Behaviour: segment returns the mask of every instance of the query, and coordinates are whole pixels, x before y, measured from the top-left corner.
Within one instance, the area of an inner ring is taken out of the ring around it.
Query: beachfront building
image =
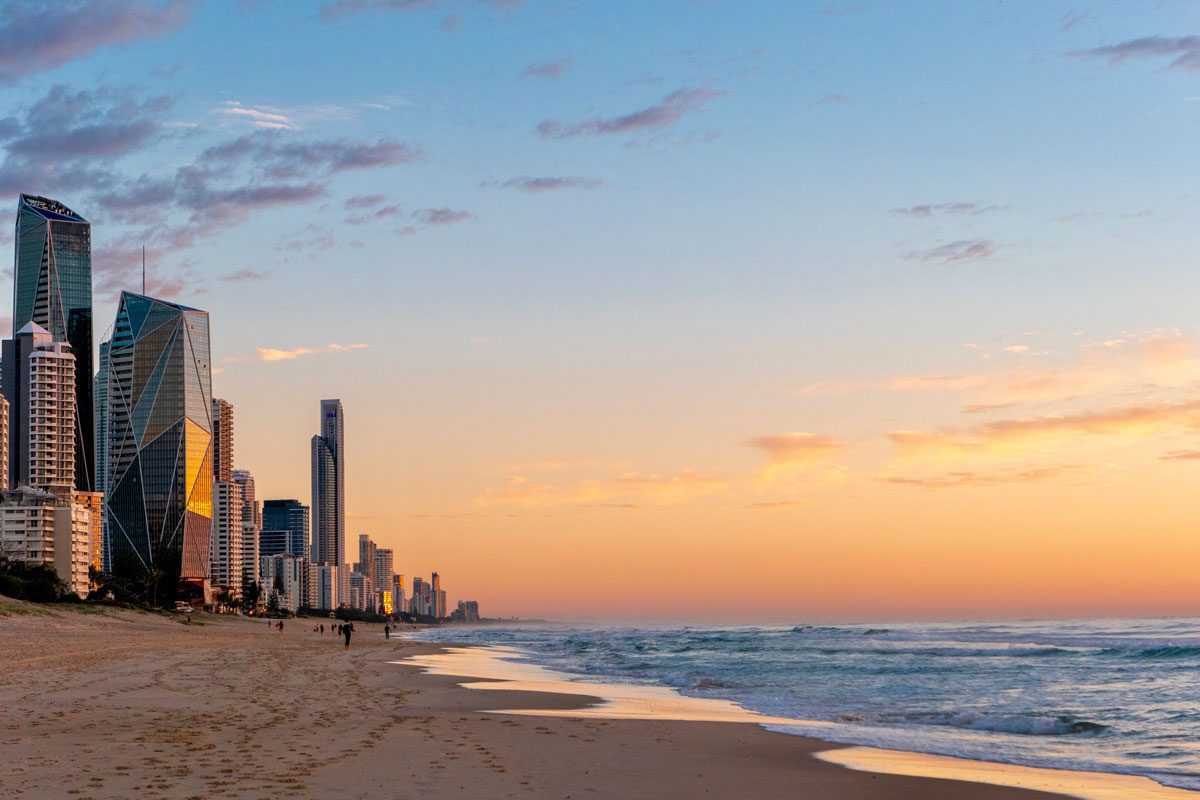
[[[73,502],[72,498],[26,486],[4,492],[0,499],[0,552],[6,557],[34,565],[44,565],[52,568],[73,593],[85,598],[89,590],[89,567],[92,544],[92,526],[91,513],[87,506]]]
[[[263,555],[271,555],[281,553],[309,557],[310,523],[309,507],[294,499],[264,500],[262,507],[262,545]]]
[[[75,488],[76,472],[75,467],[76,445],[75,439],[76,361],[69,344],[55,341],[48,330],[31,321],[2,345],[2,391],[8,403],[9,486],[30,486],[68,496]]]
[[[321,415],[320,432],[311,439],[312,538],[311,557],[315,563],[338,565],[346,564],[345,551],[344,440],[343,408],[340,399],[321,400],[320,411]]]
[[[86,509],[89,515],[89,565],[97,571],[103,570],[104,554],[106,548],[104,537],[103,516],[104,498],[101,492],[89,492],[77,491],[72,494],[75,504]]]
[[[402,574],[393,574],[391,587],[392,585],[393,604],[397,612],[408,611],[405,593],[405,576]]]
[[[394,608],[393,577],[394,554],[390,548],[376,548],[375,562],[373,575],[377,607],[382,608],[384,604],[383,595],[386,591],[388,595],[388,605]],[[384,613],[392,613],[390,610]]]
[[[346,604],[340,599],[348,594],[348,586],[350,573],[347,565],[313,564],[313,580],[312,607],[321,610],[334,610]]]
[[[213,467],[213,476],[215,481],[232,482],[234,440],[233,435],[233,404],[221,398],[213,398],[212,403]]]
[[[149,585],[152,597],[161,603],[175,599],[198,599],[205,604],[212,604],[209,577],[209,544],[211,536],[213,487],[209,318],[205,311],[129,292],[122,293],[108,353],[108,459],[106,480],[111,572],[138,585]]]
[[[279,609],[294,613],[302,607],[309,605],[311,572],[309,559],[283,554],[261,557],[259,571],[262,577],[263,596],[268,602],[272,595],[276,595]]]
[[[101,342],[98,368],[94,380],[94,452],[96,468],[94,476],[95,491],[102,496],[102,503],[100,516],[101,536],[104,543],[102,548],[100,570],[106,573],[111,570],[109,554],[107,513],[104,511],[103,496],[107,493],[108,437],[107,425],[108,413],[107,393],[108,389],[108,365],[110,361],[108,356],[110,341]]]
[[[0,491],[6,491],[9,487],[9,417],[10,404],[0,389]]]
[[[477,601],[470,600],[468,601],[458,601],[456,611],[451,613],[450,617],[455,621],[467,623],[478,623],[480,620],[478,605]]]
[[[432,617],[439,618],[446,616],[445,601],[445,596],[441,589],[441,585],[440,576],[437,572],[433,572],[431,578]]]
[[[257,581],[261,583],[258,568],[261,553],[260,540],[262,525],[262,515],[260,506],[256,498],[255,479],[249,470],[235,468],[231,473],[232,481],[240,495],[241,514],[240,518],[242,551],[242,584],[243,590],[252,582]]]
[[[357,569],[349,573],[349,581],[347,607],[359,610],[374,610],[373,593],[373,587],[370,576]]]
[[[231,481],[215,481],[212,487],[212,528],[209,558],[209,573],[212,586],[221,587],[240,595],[243,588],[243,574],[242,505],[240,488]]]
[[[32,322],[49,333],[52,341],[65,344],[75,358],[74,371],[80,378],[72,387],[73,400],[72,439],[74,448],[72,486],[82,491],[92,491],[94,487],[95,463],[93,421],[93,393],[92,286],[90,223],[60,202],[44,197],[22,194],[18,203],[14,268],[13,331],[19,332]]]

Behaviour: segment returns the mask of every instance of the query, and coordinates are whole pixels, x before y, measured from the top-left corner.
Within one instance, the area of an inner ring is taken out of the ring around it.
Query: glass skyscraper
[[[197,596],[209,601],[209,550],[212,518],[213,458],[211,373],[208,312],[123,291],[108,351],[108,414],[108,467],[106,478],[111,569],[116,574],[140,585],[153,585],[158,602]]]
[[[312,543],[310,558],[316,564],[345,565],[344,433],[342,401],[335,399],[321,400],[321,420],[320,433],[311,439]]]
[[[93,491],[95,471],[92,383],[93,369],[92,286],[90,223],[60,202],[43,197],[21,194],[19,201],[15,238],[13,335],[31,321],[50,331],[54,341],[69,343],[76,360],[75,486],[82,491]]]
[[[262,546],[261,555],[273,555],[285,553],[298,557],[309,557],[309,544],[310,526],[309,507],[294,499],[264,500],[262,508]]]

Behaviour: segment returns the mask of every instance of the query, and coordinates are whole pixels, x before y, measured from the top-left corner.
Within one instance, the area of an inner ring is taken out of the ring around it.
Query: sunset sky
[[[348,553],[362,531],[395,550],[397,572],[441,575],[452,600],[478,598],[485,615],[782,621],[1200,613],[1200,4],[1193,2],[758,2],[754,0],[349,0],[315,3],[78,0],[38,12],[28,2],[0,2],[0,195],[14,216],[19,191],[54,196],[93,222],[97,336],[111,323],[119,290],[140,288],[140,246],[147,245],[151,292],[212,312],[215,393],[236,405],[235,462],[255,474],[260,498],[309,497],[309,444],[323,396],[346,404]]]

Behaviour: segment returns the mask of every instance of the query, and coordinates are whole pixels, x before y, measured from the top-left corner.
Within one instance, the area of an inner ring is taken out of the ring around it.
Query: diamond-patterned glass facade
[[[112,340],[104,350],[109,358],[100,371],[108,373],[106,426],[108,431],[107,498],[111,567],[115,574],[139,582],[157,576],[159,598],[202,594],[207,587],[212,510],[212,458],[211,379],[207,312],[127,292],[121,295]]]
[[[32,321],[48,330],[56,341],[70,344],[76,363],[76,374],[82,377],[76,382],[75,485],[80,491],[91,491],[95,484],[94,428],[92,391],[93,357],[91,249],[90,222],[59,202],[44,197],[20,195],[16,227],[13,313],[14,333]]]

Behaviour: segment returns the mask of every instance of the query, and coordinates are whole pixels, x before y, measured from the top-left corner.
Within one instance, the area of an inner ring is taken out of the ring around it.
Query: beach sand
[[[395,639],[384,641],[381,626],[359,624],[349,651],[331,633],[315,634],[312,620],[288,620],[281,635],[264,622],[193,615],[193,620],[134,611],[50,609],[0,600],[0,797],[9,798],[557,798],[775,798],[1032,800],[1056,795],[992,785],[852,770],[811,756],[837,746],[769,731],[751,723],[524,715],[483,711],[488,708],[570,710],[594,704],[588,696],[526,691],[477,691],[459,686],[460,679],[393,662],[410,656],[443,653],[443,648]]]

